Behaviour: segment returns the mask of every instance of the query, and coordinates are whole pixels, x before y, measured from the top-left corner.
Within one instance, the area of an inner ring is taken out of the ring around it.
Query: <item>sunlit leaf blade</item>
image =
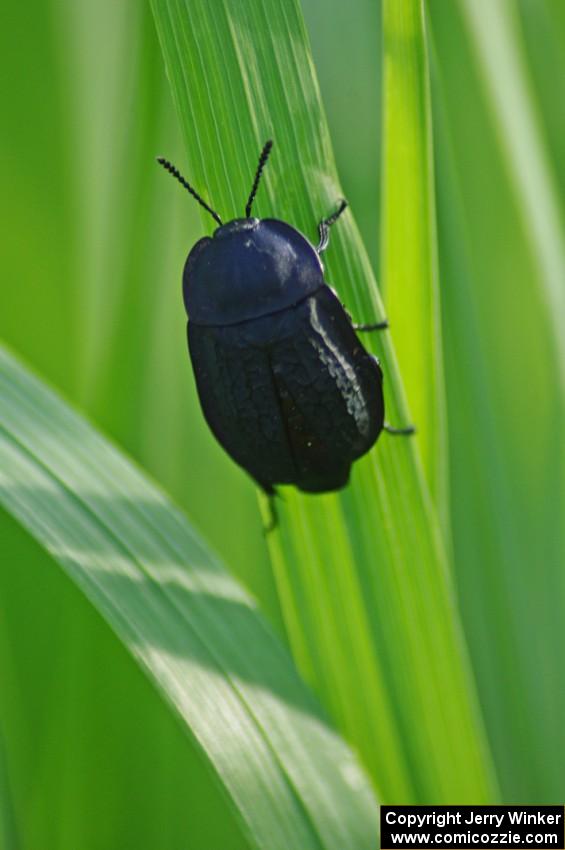
[[[4,506],[42,543],[93,603],[151,679],[210,764],[227,795],[227,805],[235,808],[250,848],[373,848],[376,834],[376,804],[363,775],[349,751],[322,720],[316,705],[298,678],[284,651],[239,587],[192,531],[184,517],[120,453],[5,353],[0,358],[0,498]]]
[[[446,410],[445,406],[437,257],[431,110],[423,0],[383,0],[384,119],[383,124],[383,191],[381,273],[388,315],[413,416],[418,428],[418,441],[426,475],[447,537],[449,533]]]
[[[286,489],[280,507],[280,530],[269,539],[289,640],[298,664],[346,735],[356,744],[385,798],[409,801],[488,800],[494,793],[489,760],[452,594],[439,526],[424,480],[415,442],[382,436],[378,449],[356,466],[351,487],[340,496],[306,497]],[[201,0],[153,0],[153,7],[174,98],[185,138],[191,181],[225,219],[242,215],[260,146],[271,135],[276,144],[257,200],[255,214],[287,219],[314,240],[318,220],[334,208],[341,193],[300,11],[292,0],[205,3]],[[335,228],[326,261],[327,275],[356,319],[367,322],[384,316],[371,270],[351,214],[346,214]],[[367,341],[382,356],[386,377],[388,417],[394,424],[409,421],[388,333],[379,340]],[[204,217],[205,228],[213,230],[212,218]]]

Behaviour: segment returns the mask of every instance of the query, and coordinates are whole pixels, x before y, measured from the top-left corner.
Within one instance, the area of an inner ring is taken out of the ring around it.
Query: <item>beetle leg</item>
[[[338,208],[332,215],[327,218],[321,220],[318,226],[319,238],[319,243],[316,249],[317,253],[320,254],[328,247],[329,242],[330,228],[337,220],[347,207],[349,203],[344,199],[342,199]]]
[[[275,501],[276,497],[276,494],[268,494],[268,504],[270,516],[268,523],[263,527],[263,532],[265,536],[269,534],[277,528],[279,523],[278,514]]]
[[[361,324],[353,324],[354,330],[363,332],[376,331],[384,330],[389,328],[389,324],[387,320],[383,320],[383,321],[375,323]]]
[[[278,494],[275,488],[271,485],[267,485],[259,484],[268,501],[269,519],[267,523],[263,528],[263,533],[266,535],[270,533],[278,527],[279,521],[276,500]]]
[[[390,434],[394,436],[410,436],[416,434],[416,428],[413,426],[409,426],[402,428],[396,428],[385,422],[383,425],[383,430]]]

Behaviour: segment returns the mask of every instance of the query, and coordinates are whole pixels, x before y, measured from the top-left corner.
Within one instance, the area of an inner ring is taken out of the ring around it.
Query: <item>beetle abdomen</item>
[[[347,483],[352,462],[371,448],[383,426],[382,374],[376,361],[365,351],[340,303],[328,287],[324,286],[314,294],[290,309],[235,325],[219,327],[205,327],[189,322],[189,345],[203,412],[214,434],[228,453],[268,491],[276,484],[291,483],[308,492],[322,492],[341,488]]]

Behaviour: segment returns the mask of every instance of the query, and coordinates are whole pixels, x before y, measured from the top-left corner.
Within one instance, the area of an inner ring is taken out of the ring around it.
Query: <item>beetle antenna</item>
[[[273,146],[273,140],[268,140],[265,144],[259,158],[259,160],[252,187],[245,209],[246,218],[250,218],[253,203],[255,199],[262,174]]]
[[[221,227],[223,223],[220,217],[203,199],[185,179],[180,173],[176,167],[166,159],[162,157],[158,157],[157,162],[163,166],[172,176],[176,178],[181,185],[188,190],[188,191],[202,207],[208,211]]]

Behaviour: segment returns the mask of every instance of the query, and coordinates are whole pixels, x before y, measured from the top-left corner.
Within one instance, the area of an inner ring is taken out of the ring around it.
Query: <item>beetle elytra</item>
[[[348,206],[345,201],[318,225],[320,243],[316,246],[290,224],[276,219],[258,219],[251,216],[253,202],[273,143],[269,140],[262,150],[243,218],[223,223],[219,216],[167,160],[158,160],[214,218],[219,225],[212,237],[201,238],[189,252],[183,275],[183,295],[188,318],[188,344],[203,414],[215,437],[231,457],[248,472],[265,493],[272,497],[278,484],[292,484],[304,492],[317,493],[338,490],[347,484],[352,463],[370,450],[383,429],[395,434],[413,434],[414,428],[394,429],[384,421],[383,374],[377,359],[366,351],[356,332],[386,329],[386,321],[365,325],[354,325],[333,290],[326,283],[320,255],[328,248],[330,229]]]

